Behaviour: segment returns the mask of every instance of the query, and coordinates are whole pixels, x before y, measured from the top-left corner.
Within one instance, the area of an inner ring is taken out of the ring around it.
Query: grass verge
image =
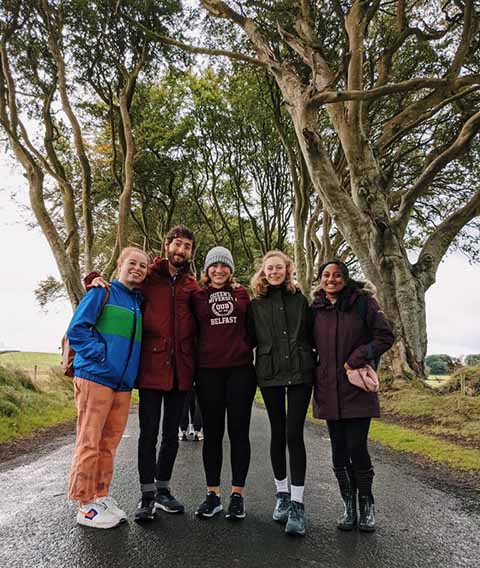
[[[75,408],[73,400],[73,387],[71,379],[58,372],[52,371],[48,385],[41,388],[32,381],[28,374],[22,371],[0,366],[0,444],[19,438],[26,437],[36,430],[64,422],[75,417]]]
[[[416,454],[436,463],[440,463],[456,469],[471,472],[480,472],[480,450],[472,449],[429,435],[391,423],[386,423],[380,420],[373,420],[370,432],[370,438],[380,444],[396,451]]]
[[[480,449],[480,396],[463,396],[458,392],[444,394],[415,383],[409,385],[405,385],[398,389],[387,391],[381,394],[381,408],[387,422],[395,422],[409,429],[413,428],[424,434],[433,436],[475,449]]]

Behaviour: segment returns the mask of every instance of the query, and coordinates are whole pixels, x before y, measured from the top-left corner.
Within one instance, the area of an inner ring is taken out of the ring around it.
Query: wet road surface
[[[246,497],[247,519],[232,524],[222,516],[206,521],[195,519],[194,512],[205,493],[200,442],[182,442],[176,464],[172,484],[173,493],[186,504],[186,514],[170,515],[159,511],[156,521],[142,527],[131,521],[112,530],[95,530],[75,525],[75,507],[65,501],[66,479],[73,446],[73,437],[69,436],[48,451],[7,462],[0,466],[0,567],[12,567],[159,568],[288,567],[293,566],[331,568],[480,568],[480,505],[477,498],[432,486],[419,469],[399,456],[377,448],[372,448],[376,472],[374,491],[377,503],[378,528],[376,534],[342,533],[334,526],[341,509],[336,483],[330,465],[330,450],[326,430],[314,424],[307,424],[306,431],[308,466],[305,503],[309,524],[305,539],[286,537],[281,526],[270,520],[274,504],[274,489],[268,450],[269,428],[265,410],[255,407],[251,427],[252,457]],[[137,415],[133,412],[118,452],[112,493],[122,507],[131,515],[139,498],[136,468]],[[223,504],[228,505],[229,468],[223,467]],[[228,459],[228,443],[224,456]]]

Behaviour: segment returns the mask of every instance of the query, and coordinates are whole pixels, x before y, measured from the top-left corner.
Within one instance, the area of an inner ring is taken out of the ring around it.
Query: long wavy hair
[[[260,269],[255,273],[251,279],[250,285],[255,297],[264,297],[267,295],[270,285],[267,280],[264,269],[267,261],[273,257],[280,257],[284,262],[286,266],[286,277],[284,285],[288,293],[295,294],[298,289],[294,281],[295,268],[292,259],[287,255],[281,251],[277,250],[270,250],[263,257]]]

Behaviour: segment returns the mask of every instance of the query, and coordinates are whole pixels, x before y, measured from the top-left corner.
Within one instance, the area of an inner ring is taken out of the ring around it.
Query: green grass
[[[480,439],[480,396],[463,396],[458,392],[443,394],[419,385],[412,384],[397,390],[390,390],[381,394],[381,408],[386,413],[402,422],[409,420],[415,428],[426,434],[433,434],[437,436],[454,437],[465,443],[477,443]]]
[[[444,384],[450,380],[450,375],[429,375],[428,379],[427,380],[428,385],[434,388],[440,387]]]
[[[49,366],[45,373],[46,380],[34,381],[29,373],[19,368],[15,368],[9,365],[2,366],[2,355],[0,355],[0,444],[31,435],[34,431],[61,423],[75,418],[76,414],[73,395],[73,383],[71,378],[65,377],[58,367]],[[139,404],[138,391],[134,390],[132,394],[132,404]],[[50,360],[45,356],[44,360],[45,366]],[[37,354],[31,353],[36,359]],[[58,356],[54,356],[58,363]]]
[[[6,442],[32,434],[35,430],[64,422],[75,417],[75,408],[73,400],[73,388],[71,379],[58,372],[52,372],[47,386],[40,387],[31,380],[30,376],[21,370],[8,368],[0,366],[0,443]]]
[[[39,370],[48,369],[53,366],[59,366],[61,358],[60,353],[26,352],[20,351],[18,352],[12,352],[0,353],[0,365],[4,366],[20,368],[33,368],[36,364]]]
[[[480,450],[467,448],[397,425],[383,422],[380,420],[374,420],[371,427],[370,434],[371,439],[376,441],[385,446],[400,452],[407,452],[422,456],[434,462],[443,464],[454,468],[472,472],[480,472]]]

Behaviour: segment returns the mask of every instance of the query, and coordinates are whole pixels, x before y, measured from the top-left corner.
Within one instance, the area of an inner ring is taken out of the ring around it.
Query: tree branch
[[[480,189],[477,189],[472,197],[466,205],[453,213],[439,225],[437,229],[432,233],[426,241],[423,247],[418,260],[413,269],[416,274],[421,278],[426,290],[435,282],[435,277],[438,266],[443,258],[452,242],[466,224],[476,217],[480,215]]]
[[[441,87],[450,86],[454,89],[467,85],[480,85],[480,74],[471,75],[460,77],[453,81],[448,78],[416,78],[397,83],[388,84],[363,91],[359,90],[348,91],[332,91],[322,92],[312,96],[308,101],[308,105],[312,107],[317,107],[326,104],[334,103],[351,100],[366,100],[378,98],[388,95],[420,90],[421,89],[437,89]]]
[[[400,209],[397,217],[394,222],[403,234],[407,224],[413,207],[417,199],[428,190],[430,185],[437,175],[446,165],[466,152],[469,144],[473,138],[480,130],[480,111],[478,111],[466,121],[457,137],[451,145],[443,152],[434,159],[425,169],[413,187],[403,196]]]
[[[266,67],[266,63],[259,60],[253,57],[229,50],[217,49],[195,46],[176,40],[168,36],[161,34],[150,29],[126,15],[124,14],[121,16],[132,25],[138,28],[153,40],[155,40],[162,44],[169,45],[190,53],[214,56],[224,56],[234,60],[250,64],[261,67]]]
[[[452,77],[458,75],[465,61],[465,60],[472,48],[472,43],[476,27],[477,27],[477,19],[473,7],[473,0],[465,0],[464,13],[464,22],[461,39],[452,62],[448,71],[448,76]]]
[[[349,44],[349,58],[347,80],[347,92],[362,91],[363,77],[363,53],[364,47],[363,43],[365,30],[365,17],[368,4],[362,0],[355,0],[350,10],[345,18],[345,27],[347,32]],[[352,99],[347,106],[347,120],[352,130],[357,136],[361,135],[362,130],[360,122],[361,116],[361,105],[357,99]]]
[[[468,87],[452,96],[442,100],[440,104],[437,105],[428,111],[421,114],[414,120],[395,133],[389,139],[384,139],[384,135],[379,141],[379,146],[382,150],[386,149],[391,145],[396,142],[426,120],[432,117],[441,110],[441,109],[455,101],[467,95],[480,89],[480,85],[478,86]]]

